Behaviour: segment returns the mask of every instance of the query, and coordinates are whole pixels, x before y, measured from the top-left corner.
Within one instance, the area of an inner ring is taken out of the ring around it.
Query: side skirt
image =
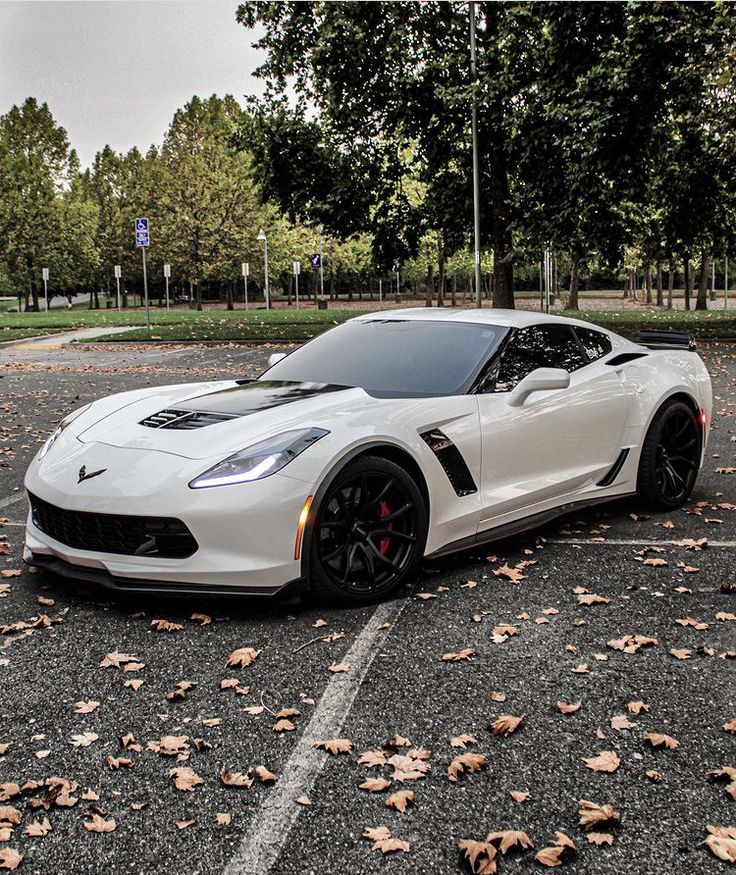
[[[424,558],[433,559],[456,553],[476,546],[508,538],[539,527],[553,520],[572,512],[625,498],[636,493],[632,493],[625,495],[610,496],[597,498],[593,497],[568,503],[498,526],[477,533],[471,536],[451,542]]]

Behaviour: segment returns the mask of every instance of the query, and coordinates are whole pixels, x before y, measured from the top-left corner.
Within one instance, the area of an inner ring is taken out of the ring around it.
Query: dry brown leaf
[[[722,728],[729,733],[736,734],[736,716],[729,721],[725,724],[724,724]]]
[[[186,819],[180,819],[175,821],[176,826],[180,830],[186,829],[196,823],[196,818],[190,818]]]
[[[99,665],[101,667],[113,667],[120,668],[123,664],[137,661],[137,657],[114,650],[114,651],[105,655]]]
[[[169,775],[173,778],[176,789],[183,791],[193,791],[196,786],[204,784],[204,780],[192,769],[188,767],[177,767],[170,770]]]
[[[227,658],[226,665],[230,667],[238,666],[242,668],[250,666],[258,657],[263,651],[248,647],[233,650]]]
[[[165,632],[171,632],[178,631],[184,628],[182,624],[171,622],[164,619],[153,619],[150,624],[156,631]]]
[[[578,604],[588,606],[596,604],[609,604],[611,600],[607,597],[603,597],[594,593],[578,594]]]
[[[206,614],[200,613],[191,613],[190,620],[198,622],[203,626],[211,624],[212,620],[212,617]]]
[[[363,837],[373,842],[372,849],[377,850],[384,854],[387,854],[399,851],[410,852],[410,843],[392,837],[390,832],[387,827],[382,827],[366,828],[362,834]]]
[[[504,715],[500,715],[493,723],[490,728],[494,735],[501,735],[508,736],[516,731],[520,727],[524,720],[524,716]]]
[[[588,768],[594,771],[610,773],[616,771],[622,762],[614,750],[600,752],[594,757],[582,758]]]
[[[99,833],[109,833],[115,830],[117,825],[115,819],[111,818],[107,820],[103,819],[99,814],[93,813],[89,815],[91,819],[83,822],[84,828],[90,832]]]
[[[405,813],[409,803],[413,803],[415,797],[413,791],[407,790],[401,790],[390,795],[386,800],[386,806],[392,808],[393,808],[401,813]]]
[[[664,734],[656,733],[648,733],[644,735],[644,740],[649,742],[653,748],[664,746],[669,749],[675,749],[679,747],[679,741],[672,737]]]
[[[640,724],[630,721],[626,715],[616,715],[610,719],[610,725],[614,730],[619,731],[630,730],[638,727]]]
[[[469,752],[455,757],[448,766],[447,773],[449,780],[453,782],[457,782],[460,775],[466,772],[478,772],[486,763],[485,755]]]
[[[466,648],[457,652],[449,652],[442,655],[441,659],[446,662],[451,661],[457,661],[470,660],[475,655],[475,651],[470,648]]]
[[[33,821],[25,827],[25,834],[32,837],[42,837],[48,834],[52,828],[51,824],[47,816],[44,816],[41,821]]]
[[[110,755],[107,757],[107,761],[108,767],[112,770],[116,770],[123,766],[128,768],[132,768],[133,762],[131,759],[122,757],[116,758]]]
[[[353,743],[348,739],[330,739],[328,740],[321,740],[313,742],[312,746],[316,748],[325,750],[334,755],[349,753],[353,750]]]
[[[230,813],[226,812],[216,812],[215,817],[215,826],[222,827],[230,825],[232,818]]]
[[[495,846],[490,843],[467,839],[463,839],[458,842],[458,847],[462,854],[471,871],[475,875],[493,875],[497,872],[496,857],[497,852]]]
[[[92,712],[98,708],[100,703],[97,701],[90,700],[88,701],[79,701],[74,704],[74,712],[80,714],[87,714]]]
[[[294,800],[299,804],[303,806],[307,806],[311,805],[311,799],[306,795],[301,795]]]
[[[587,841],[598,846],[606,844],[607,845],[612,845],[614,841],[614,835],[611,833],[591,832],[587,834]]]
[[[549,868],[556,867],[562,865],[562,856],[565,850],[563,847],[557,846],[544,848],[537,853],[535,857],[536,861],[542,865]]]
[[[278,720],[272,727],[272,731],[277,732],[293,731],[296,727],[294,723],[291,720],[283,718]]]
[[[252,786],[253,780],[248,773],[244,774],[226,768],[221,771],[220,776],[221,782],[226,786],[240,788],[248,788]]]
[[[581,707],[582,703],[580,700],[575,703],[568,703],[562,700],[557,702],[557,707],[559,711],[563,714],[568,715],[576,713]]]
[[[502,703],[506,701],[507,697],[506,693],[502,691],[493,691],[490,696],[491,700],[495,702]]]
[[[257,776],[262,783],[274,783],[278,781],[278,776],[270,771],[265,767],[261,765],[255,766],[255,772]]]
[[[372,793],[382,792],[391,786],[391,782],[381,777],[376,778],[369,778],[360,784],[359,783],[359,788]]]
[[[329,671],[333,673],[344,673],[350,671],[351,665],[347,663],[332,663],[328,668]]]
[[[504,856],[508,851],[517,846],[524,849],[529,849],[534,847],[533,843],[526,832],[518,830],[504,830],[490,833],[485,840],[492,843],[500,841],[499,850]]]
[[[688,649],[671,649],[670,654],[674,657],[679,660],[684,660],[688,659],[692,657],[692,651]]]
[[[70,742],[72,746],[79,748],[85,748],[90,746],[93,742],[98,740],[99,736],[95,733],[88,731],[81,734],[72,735]]]
[[[370,750],[361,754],[358,759],[358,763],[366,766],[369,768],[382,766],[386,764],[386,757],[384,751],[380,750]]]
[[[450,745],[455,748],[460,748],[465,749],[467,745],[476,743],[476,739],[472,736],[468,734],[463,734],[450,738]]]
[[[517,791],[511,790],[510,794],[515,801],[519,803],[523,803],[529,800],[531,795],[529,791]]]
[[[580,823],[586,830],[604,823],[619,821],[620,817],[619,813],[609,804],[600,805],[590,801],[581,799],[579,802],[579,811]]]
[[[0,848],[0,869],[15,870],[24,858],[24,855],[12,848],[8,847]]]
[[[648,712],[650,709],[650,705],[640,700],[632,701],[627,703],[627,708],[629,712],[638,715],[644,711]]]

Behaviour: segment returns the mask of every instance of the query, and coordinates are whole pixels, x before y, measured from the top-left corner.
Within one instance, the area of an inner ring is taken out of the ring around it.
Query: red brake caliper
[[[391,507],[385,500],[381,500],[379,507],[379,516],[381,519],[390,515],[391,511]],[[379,542],[379,550],[382,555],[387,555],[390,543],[390,536],[385,536]],[[388,523],[386,527],[392,530],[392,523]]]

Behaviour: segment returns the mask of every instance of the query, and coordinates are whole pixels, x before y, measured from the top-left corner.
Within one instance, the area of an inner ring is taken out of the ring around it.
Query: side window
[[[574,330],[578,337],[590,360],[594,361],[606,355],[612,351],[612,345],[609,337],[601,332],[586,328],[576,326]]]
[[[571,329],[565,325],[537,325],[518,330],[510,340],[503,352],[500,362],[495,387],[496,392],[510,391],[525,377],[535,369],[543,367],[563,368],[571,372],[586,364],[587,360]]]

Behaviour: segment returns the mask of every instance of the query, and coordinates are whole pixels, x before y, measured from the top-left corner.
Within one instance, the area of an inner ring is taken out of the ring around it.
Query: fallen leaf
[[[614,837],[612,833],[590,832],[587,836],[587,841],[598,846],[605,845],[612,845],[614,841]]]
[[[391,781],[386,780],[385,778],[380,777],[378,778],[370,778],[359,784],[359,788],[372,793],[382,792],[391,786]]]
[[[42,837],[46,835],[51,831],[52,827],[48,817],[44,816],[41,821],[33,821],[25,827],[25,834],[34,837]]]
[[[582,758],[588,768],[594,771],[610,773],[616,771],[622,762],[614,750],[603,751],[594,757],[586,758]]]
[[[179,767],[170,769],[169,775],[174,778],[174,783],[177,790],[184,791],[193,791],[196,786],[204,784],[204,780],[192,769],[188,767]]]
[[[221,771],[220,776],[221,782],[227,787],[248,788],[252,786],[253,780],[247,773],[245,774],[233,771],[225,768]]]
[[[90,746],[93,742],[99,740],[99,735],[88,731],[81,734],[76,734],[71,736],[71,745],[78,748],[85,748]]]
[[[233,650],[227,658],[226,665],[230,667],[237,666],[244,668],[250,666],[258,657],[262,652],[262,650],[257,650],[249,647]]]
[[[504,830],[491,833],[487,836],[486,841],[493,843],[500,840],[499,851],[504,855],[511,849],[517,846],[525,849],[534,848],[533,843],[526,832],[518,830]]]
[[[469,752],[455,757],[448,766],[447,773],[449,780],[453,782],[457,782],[460,775],[466,772],[477,772],[485,765],[486,761],[485,755]]]
[[[344,673],[350,671],[351,665],[347,663],[334,663],[329,666],[328,670],[333,673]]]
[[[579,802],[579,809],[580,825],[587,830],[591,827],[606,823],[620,820],[620,814],[609,804],[600,805],[590,801],[581,799]]]
[[[255,772],[261,783],[274,783],[278,781],[278,776],[270,771],[265,767],[261,765],[255,766]]]
[[[388,828],[382,826],[374,828],[366,828],[363,833],[363,837],[373,842],[372,849],[381,851],[384,855],[390,853],[399,851],[410,852],[410,845],[408,842],[393,838]]]
[[[581,701],[576,702],[571,704],[564,701],[558,701],[557,706],[558,710],[563,714],[568,715],[576,713],[581,707],[582,703]]]
[[[413,791],[407,790],[401,790],[390,795],[386,800],[386,806],[392,808],[393,808],[401,813],[405,813],[409,803],[413,803],[415,797]]]
[[[87,714],[92,712],[98,708],[100,703],[97,701],[79,701],[74,704],[74,712],[80,714]]]
[[[466,648],[457,652],[449,652],[442,655],[441,659],[446,662],[451,661],[455,661],[470,660],[475,655],[475,651],[470,648]]]
[[[215,815],[215,823],[217,827],[227,826],[231,824],[232,818],[230,813],[226,812],[217,812]]]
[[[312,746],[319,749],[323,749],[334,755],[352,752],[353,744],[349,739],[330,739],[328,740],[321,740],[313,742]]]
[[[529,800],[531,794],[527,791],[517,791],[511,790],[510,794],[515,801],[519,803],[523,803]]]
[[[8,847],[0,848],[0,869],[15,870],[24,858],[24,855],[12,848]]]
[[[475,875],[495,875],[497,868],[495,860],[497,852],[495,846],[490,843],[467,839],[463,839],[458,842],[458,847],[461,852],[471,871]]]
[[[519,717],[512,715],[502,715],[493,722],[490,728],[494,735],[502,735],[507,736],[514,733],[520,726],[524,720],[523,716]]]
[[[450,745],[455,748],[460,748],[465,749],[468,744],[472,744],[476,743],[476,739],[472,736],[468,734],[461,734],[461,735],[450,738]]]
[[[107,820],[103,819],[99,814],[94,813],[90,815],[90,821],[83,821],[84,828],[90,832],[101,833],[108,833],[115,830],[117,825],[115,819],[111,818]]]
[[[656,733],[648,733],[644,735],[644,740],[649,742],[653,748],[664,746],[670,749],[675,749],[679,747],[679,741],[668,735]]]

